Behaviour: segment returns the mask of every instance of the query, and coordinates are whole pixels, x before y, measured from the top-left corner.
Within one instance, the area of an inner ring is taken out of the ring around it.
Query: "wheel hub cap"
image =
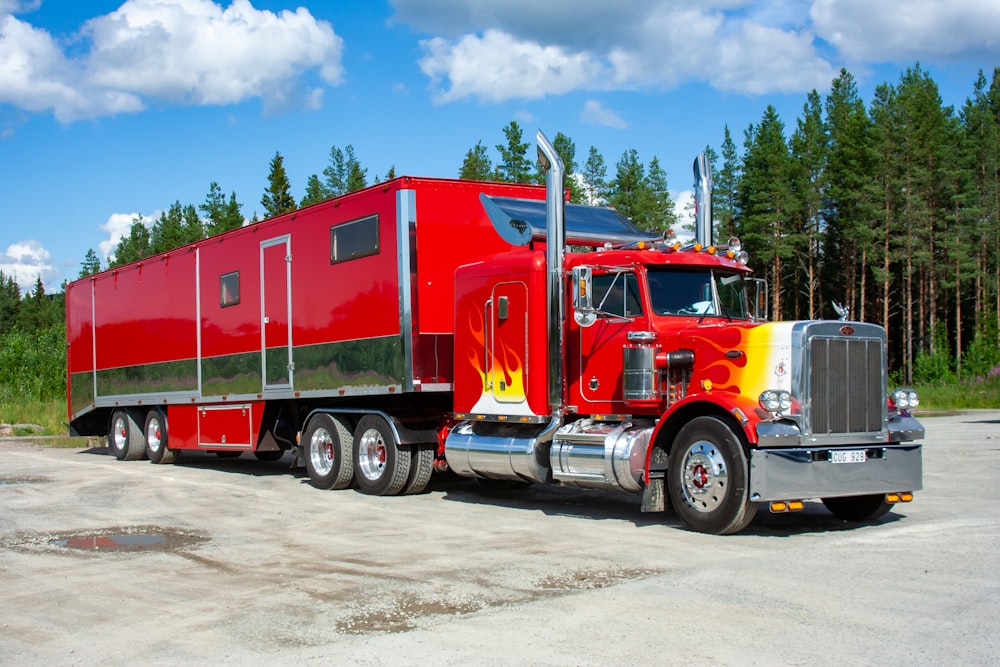
[[[714,510],[723,502],[728,482],[728,475],[724,459],[716,447],[708,442],[697,442],[690,447],[684,459],[682,488],[686,501],[698,511],[709,512]]]

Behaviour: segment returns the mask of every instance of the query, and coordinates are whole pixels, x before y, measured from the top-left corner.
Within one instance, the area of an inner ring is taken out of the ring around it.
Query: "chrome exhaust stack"
[[[562,353],[564,346],[564,317],[565,313],[563,275],[563,267],[565,240],[565,214],[564,189],[565,168],[560,156],[540,129],[536,136],[538,159],[546,173],[546,240],[548,375],[548,401],[552,417],[557,418],[563,414],[563,386],[565,381],[563,372]]]
[[[695,209],[695,242],[705,247],[712,245],[712,180],[711,167],[705,154],[703,153],[698,155],[694,162],[693,168],[695,181],[694,185]]]

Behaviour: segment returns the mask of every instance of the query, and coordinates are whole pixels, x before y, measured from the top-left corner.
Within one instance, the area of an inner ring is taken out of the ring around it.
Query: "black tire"
[[[146,446],[142,427],[140,426],[137,413],[130,409],[118,409],[113,412],[108,440],[109,451],[119,460],[140,460],[144,454]]]
[[[403,495],[417,494],[422,493],[426,488],[432,476],[436,449],[436,444],[429,444],[411,445],[411,451],[410,472],[405,486],[403,490]]]
[[[749,500],[749,484],[748,463],[739,436],[717,417],[704,416],[693,419],[680,430],[671,448],[667,475],[670,500],[678,516],[689,528],[701,532],[715,534],[731,534],[743,530],[755,516],[758,506]]]
[[[354,475],[360,490],[371,495],[397,495],[403,490],[409,478],[411,458],[410,452],[400,447],[385,419],[376,415],[366,415],[359,422],[355,430]]]
[[[847,521],[856,522],[871,521],[879,518],[889,512],[892,505],[886,501],[884,493],[876,495],[870,495],[847,497],[825,498],[821,500],[828,510],[838,518]]]
[[[272,450],[254,451],[254,455],[259,461],[266,462],[271,462],[278,461],[284,454],[284,450]]]
[[[145,447],[145,452],[148,459],[155,464],[172,464],[176,462],[178,452],[169,448],[168,429],[166,416],[160,408],[151,408],[147,414],[144,427]]]
[[[318,414],[311,419],[303,435],[305,462],[311,484],[318,489],[345,489],[352,483],[354,472],[354,437],[347,425],[340,419],[328,414]]]

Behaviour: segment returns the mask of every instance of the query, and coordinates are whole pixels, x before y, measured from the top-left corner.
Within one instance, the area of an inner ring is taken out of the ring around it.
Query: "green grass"
[[[912,387],[919,393],[920,401],[919,412],[945,410],[980,409],[1000,409],[1000,378],[994,377],[985,380],[938,385],[916,385]]]
[[[61,423],[67,420],[65,399],[59,398],[42,401],[14,401],[8,400],[0,401],[0,423],[11,424],[34,424],[42,427],[42,435],[66,435],[69,429]],[[15,432],[15,435],[36,435],[36,433],[29,431],[24,433]]]

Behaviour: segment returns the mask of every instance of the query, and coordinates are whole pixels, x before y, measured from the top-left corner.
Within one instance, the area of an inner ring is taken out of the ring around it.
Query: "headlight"
[[[908,410],[916,408],[919,404],[919,397],[916,391],[909,389],[897,389],[892,394],[892,399],[895,406],[899,409]]]
[[[789,411],[791,407],[791,396],[789,392],[784,390],[766,390],[759,396],[759,404],[766,411],[776,415]]]

